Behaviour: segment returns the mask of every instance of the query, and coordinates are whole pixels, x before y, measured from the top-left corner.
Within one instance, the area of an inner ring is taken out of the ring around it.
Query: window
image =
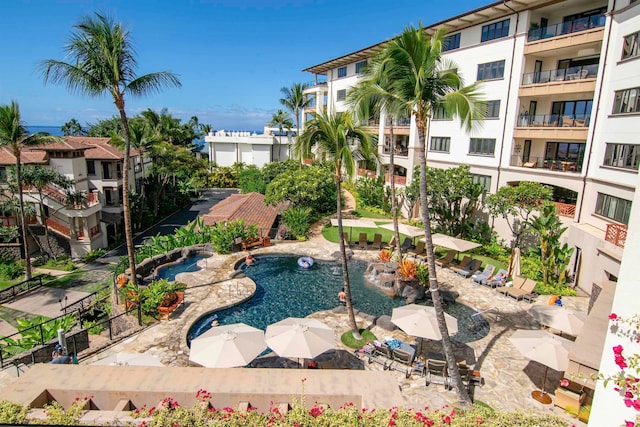
[[[438,106],[433,109],[432,118],[432,120],[450,120],[451,118],[447,116],[445,109],[441,106]]]
[[[443,52],[460,48],[460,33],[457,33],[446,37],[443,41],[442,46],[442,52]]]
[[[622,59],[625,59],[635,57],[640,54],[639,49],[639,42],[640,32],[636,32],[636,33],[629,35],[624,38],[623,48]]]
[[[437,137],[433,136],[435,137],[431,137],[431,141],[429,151],[445,152],[450,152],[450,137]]]
[[[640,112],[640,108],[639,95],[640,88],[633,88],[615,92],[614,106],[613,110],[613,114],[617,114],[630,113]]]
[[[346,98],[346,89],[342,89],[337,91],[337,98],[336,96],[337,101],[344,101]]]
[[[598,193],[598,197],[596,203],[596,208],[595,213],[621,223],[628,224],[631,207],[631,201],[624,199],[601,193]]]
[[[629,169],[638,170],[640,161],[640,145],[607,143],[606,146],[605,156],[603,164],[606,166],[611,166]]]
[[[504,74],[504,70],[505,60],[491,62],[478,65],[477,80],[479,81],[486,80],[503,78]]]
[[[355,68],[356,74],[361,74],[364,70],[367,64],[367,63],[366,59],[365,61],[362,61],[355,64]],[[346,67],[345,69],[345,76],[346,74]]]
[[[347,75],[347,67],[345,66],[338,68],[338,78],[346,77]]]
[[[508,36],[509,30],[510,18],[502,21],[496,22],[482,27],[481,42],[484,42]]]
[[[487,109],[486,112],[486,118],[498,118],[499,116],[500,104],[500,100],[495,100],[491,101],[487,101],[486,104]]]
[[[491,176],[486,175],[472,174],[471,173],[472,182],[475,184],[480,184],[484,187],[484,191],[486,192],[490,192],[491,184]]]
[[[469,154],[480,155],[494,155],[495,148],[495,144],[496,140],[488,138],[471,138],[469,150]]]
[[[96,175],[95,166],[95,162],[92,160],[87,160],[86,165],[87,163],[87,173],[89,176],[93,176]]]

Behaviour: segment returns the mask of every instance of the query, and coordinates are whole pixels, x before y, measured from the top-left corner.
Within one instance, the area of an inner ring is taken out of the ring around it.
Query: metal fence
[[[0,290],[0,304],[12,301],[18,296],[20,296],[32,290],[40,287],[43,285],[42,280],[42,276],[37,276],[30,279],[24,281],[5,289]]]

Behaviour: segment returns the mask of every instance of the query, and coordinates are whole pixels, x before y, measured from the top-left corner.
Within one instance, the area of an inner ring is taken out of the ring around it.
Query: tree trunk
[[[397,208],[395,187],[394,168],[394,163],[395,145],[393,129],[393,119],[392,117],[390,128],[390,162],[389,166],[390,172],[390,180],[392,211],[393,220],[394,228],[394,235],[396,242],[396,249],[398,256],[398,260],[401,261],[402,259],[402,253],[399,230],[398,221],[398,215]]]
[[[140,226],[142,225],[144,214],[145,201],[146,197],[145,186],[145,178],[144,155],[144,150],[141,148],[139,149],[141,161],[141,174],[142,178],[141,191],[140,205],[139,222]]]
[[[20,150],[18,147],[14,147],[13,153],[16,158],[16,178],[18,189],[20,216],[20,220],[22,232],[23,247],[25,259],[25,280],[30,280],[32,277],[32,269],[29,251],[29,247],[27,237],[27,227],[25,215],[22,184]]]
[[[130,204],[128,191],[129,171],[131,141],[130,132],[126,115],[124,108],[124,99],[119,100],[121,101],[116,100],[116,105],[119,111],[124,132],[125,138],[125,149],[123,171],[123,202],[124,218],[125,238],[129,262],[131,274],[130,280],[134,287],[137,286],[135,250],[133,242],[133,236],[132,229]]]
[[[46,223],[47,218],[43,204],[43,195],[41,187],[38,191],[40,202],[40,209],[41,217],[43,221],[44,228],[45,238],[49,251],[48,255],[57,261],[57,258],[53,252],[53,249],[50,242],[49,238],[49,234],[48,227]]]
[[[439,329],[442,336],[442,344],[447,362],[448,371],[460,403],[464,407],[471,406],[472,402],[463,384],[456,362],[452,344],[445,321],[444,311],[440,295],[435,262],[434,249],[431,232],[426,188],[427,184],[426,173],[426,153],[425,148],[426,118],[416,116],[416,122],[418,125],[418,139],[420,182],[420,205],[424,226],[429,276],[429,291],[431,293]]]
[[[347,263],[346,250],[343,235],[342,217],[341,208],[342,208],[341,201],[341,180],[339,171],[336,172],[337,196],[337,213],[338,231],[341,256],[341,261],[343,273],[343,281],[344,291],[346,295],[346,304],[349,320],[349,327],[351,328],[354,339],[358,340],[362,339],[357,326],[353,309],[350,288],[350,283]]]

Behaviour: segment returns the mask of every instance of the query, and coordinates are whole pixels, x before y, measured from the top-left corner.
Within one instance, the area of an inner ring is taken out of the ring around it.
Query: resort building
[[[426,147],[429,167],[443,168],[468,164],[475,180],[483,184],[488,192],[524,181],[536,181],[552,187],[554,201],[562,220],[570,230],[563,236],[574,250],[571,273],[578,287],[595,297],[609,281],[615,281],[618,276],[640,159],[640,147],[631,130],[638,124],[638,95],[640,80],[635,59],[638,55],[638,32],[640,28],[640,3],[627,0],[519,0],[497,2],[426,27],[425,32],[432,33],[441,28],[448,32],[442,57],[455,63],[466,84],[480,82],[488,108],[486,119],[469,133],[462,129],[458,120],[451,120],[435,111],[428,125]],[[349,109],[345,102],[349,89],[357,83],[369,59],[384,46],[384,42],[309,67],[303,70],[314,74],[314,83],[304,91],[311,101],[302,118],[308,120],[313,112],[337,113]],[[389,172],[390,120],[382,111],[379,120],[371,120],[371,130],[378,135],[380,161],[378,174],[394,174],[396,185],[411,182],[414,166],[418,165],[416,124],[413,118],[394,118],[395,168]],[[502,238],[510,241],[511,233],[504,221],[497,219],[493,225]]]
[[[64,249],[69,250],[72,257],[80,257],[94,249],[103,248],[114,242],[117,234],[123,232],[122,177],[123,151],[109,144],[110,138],[101,138],[74,136],[67,136],[60,142],[22,149],[21,161],[24,166],[39,165],[51,168],[74,182],[72,188],[67,190],[50,183],[40,189],[33,187],[24,187],[26,201],[35,205],[36,215],[29,220],[33,224],[37,223],[46,227],[62,239]],[[130,189],[139,191],[142,184],[143,171],[142,158],[137,151],[132,150],[131,163],[128,169]],[[0,177],[6,183],[7,169],[15,164],[15,158],[8,148],[1,148],[0,153]],[[7,218],[2,221],[7,225],[15,224],[15,220]],[[44,206],[45,219],[40,213],[40,203]]]

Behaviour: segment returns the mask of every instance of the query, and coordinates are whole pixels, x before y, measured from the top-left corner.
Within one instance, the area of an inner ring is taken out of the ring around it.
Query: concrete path
[[[69,305],[89,295],[88,293],[67,289],[43,287],[29,294],[10,303],[3,305],[14,310],[41,315],[52,318],[57,317],[64,313],[60,310],[65,304]]]

